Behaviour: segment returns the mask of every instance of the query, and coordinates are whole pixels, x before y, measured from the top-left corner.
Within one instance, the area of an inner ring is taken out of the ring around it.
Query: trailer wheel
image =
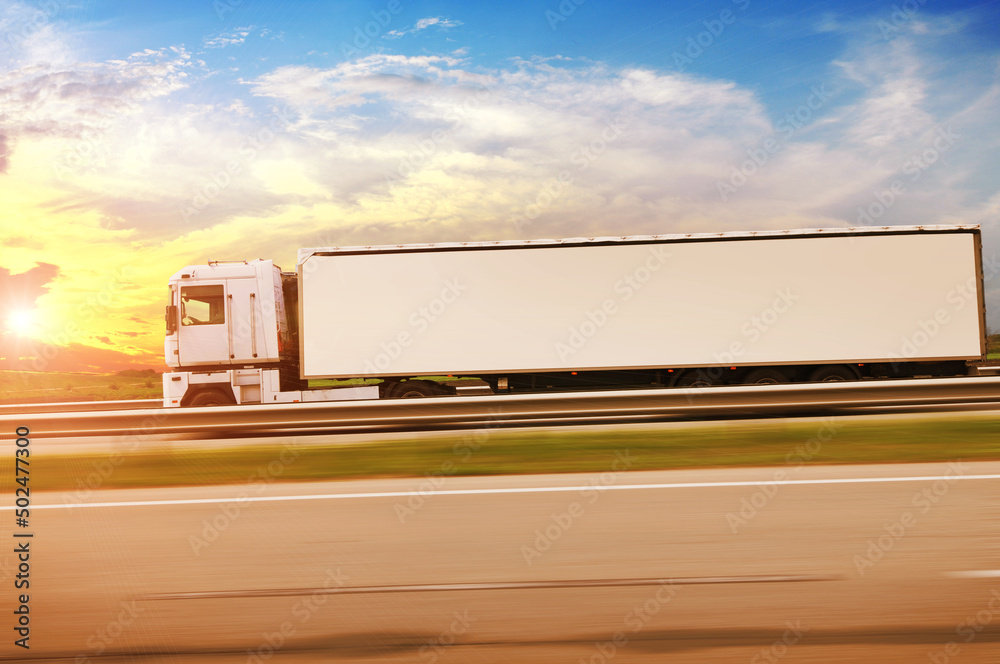
[[[744,381],[745,384],[774,384],[787,383],[788,379],[786,375],[779,370],[771,368],[760,368],[751,371],[746,377]]]
[[[393,385],[389,392],[390,398],[418,398],[443,395],[448,393],[443,387],[431,381],[416,381],[411,380],[397,383]]]
[[[858,375],[851,368],[843,365],[830,365],[818,367],[810,375],[809,382],[836,382],[858,380]]]
[[[217,389],[212,389],[199,392],[193,397],[187,405],[192,407],[207,406],[215,406],[234,405],[235,402],[223,392]]]
[[[698,373],[690,372],[681,376],[674,385],[674,387],[687,388],[696,388],[709,387],[715,385],[714,381]]]

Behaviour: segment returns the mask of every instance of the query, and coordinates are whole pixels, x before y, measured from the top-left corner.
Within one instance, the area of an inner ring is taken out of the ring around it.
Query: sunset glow
[[[9,313],[6,320],[7,329],[17,336],[26,337],[30,337],[37,333],[37,327],[35,319],[35,312],[28,310],[19,310]]]

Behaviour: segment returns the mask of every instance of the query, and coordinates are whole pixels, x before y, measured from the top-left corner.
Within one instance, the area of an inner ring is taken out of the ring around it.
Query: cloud
[[[911,140],[932,125],[935,119],[925,108],[928,84],[926,77],[920,74],[921,62],[908,40],[898,39],[891,42],[868,47],[854,60],[836,62],[850,81],[861,84],[867,92],[866,97],[857,109],[859,121],[853,124],[848,134],[851,139],[872,148],[882,150],[895,143]]]
[[[113,60],[99,63],[73,62],[58,64],[46,62],[30,63],[0,74],[0,97],[4,102],[0,115],[0,131],[5,139],[7,160],[15,155],[17,142],[26,138],[57,138],[96,143],[98,138],[112,130],[120,121],[136,114],[151,100],[164,97],[186,86],[189,72],[193,67],[190,56],[180,47],[135,53],[123,60]]]
[[[230,46],[243,44],[248,36],[255,30],[254,26],[247,26],[223,33],[211,38],[207,38],[203,41],[203,45],[207,48],[224,48]],[[270,32],[264,29],[259,36],[265,36]]]
[[[949,83],[931,76],[926,63],[937,57],[909,43],[884,40],[848,51],[833,67],[820,95],[805,90],[798,106],[776,112],[765,107],[755,93],[734,83],[642,68],[611,68],[599,63],[559,58],[516,60],[508,69],[475,69],[457,58],[376,54],[330,68],[287,66],[247,82],[254,95],[278,105],[295,118],[277,140],[284,166],[255,163],[250,171],[286,205],[266,212],[274,232],[261,237],[311,238],[324,216],[336,217],[336,243],[347,237],[359,243],[538,236],[848,225],[855,223],[857,206],[904,167],[907,159],[924,148],[946,117],[932,107]],[[718,185],[744,166],[752,152],[773,138],[779,147],[762,166],[751,161],[752,174],[733,196],[720,197]],[[932,214],[901,203],[892,214],[901,223],[934,223],[947,207],[960,205],[953,195],[936,197]],[[218,228],[234,233],[256,216],[248,213]],[[941,190],[940,171],[929,172],[920,184]],[[976,123],[995,123],[984,115]]]
[[[9,269],[0,267],[0,311],[4,314],[14,311],[32,308],[38,298],[49,291],[52,283],[60,274],[59,266],[48,263],[38,263],[32,269],[14,275]]]
[[[442,29],[446,29],[461,26],[462,22],[450,19],[439,17],[429,17],[418,20],[413,27],[401,30],[392,30],[387,32],[384,36],[384,38],[394,39],[432,27],[436,27]]]
[[[0,175],[6,172],[9,165],[9,150],[8,139],[5,133],[0,132]]]
[[[396,230],[415,239],[420,231],[442,237],[455,230],[467,237],[509,237],[563,226],[572,235],[602,227],[599,210],[623,205],[639,207],[616,218],[638,230],[679,226],[690,220],[676,215],[677,209],[693,210],[700,205],[691,195],[691,183],[701,178],[703,191],[711,191],[712,165],[720,166],[745,138],[765,133],[771,126],[757,97],[733,84],[635,68],[616,71],[594,63],[539,60],[518,62],[512,70],[474,71],[451,57],[374,55],[333,68],[285,67],[251,82],[253,92],[293,110],[299,120],[289,132],[285,146],[336,202],[378,208],[363,227],[385,224],[383,210],[401,209],[405,218],[426,216],[419,226],[401,220]],[[570,176],[557,197],[521,228],[513,220],[547,196],[542,187],[565,172]],[[655,213],[664,204],[674,215]]]

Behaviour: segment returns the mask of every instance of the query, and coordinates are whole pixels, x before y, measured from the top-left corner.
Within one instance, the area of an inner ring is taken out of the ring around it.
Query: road
[[[1000,642],[1000,462],[629,472],[627,449],[602,474],[536,476],[359,481],[293,484],[257,481],[242,486],[101,491],[72,500],[65,494],[33,494],[29,652],[13,646],[13,554],[2,557],[3,640],[0,659],[72,662],[525,662],[850,662],[997,662]],[[8,500],[0,515],[13,519]]]

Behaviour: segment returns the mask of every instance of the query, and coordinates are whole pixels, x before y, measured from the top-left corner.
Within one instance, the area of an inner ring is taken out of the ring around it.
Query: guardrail
[[[458,396],[412,399],[139,410],[97,412],[0,414],[0,422],[10,430],[18,426],[29,426],[33,437],[79,435],[134,435],[160,433],[205,432],[226,435],[249,435],[282,432],[360,432],[441,429],[466,427],[618,422],[731,417],[792,416],[937,409],[964,405],[1000,407],[1000,377],[967,377],[963,378],[891,380],[829,383],[588,392],[569,392],[523,395]]]

